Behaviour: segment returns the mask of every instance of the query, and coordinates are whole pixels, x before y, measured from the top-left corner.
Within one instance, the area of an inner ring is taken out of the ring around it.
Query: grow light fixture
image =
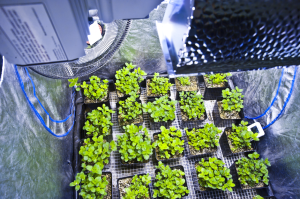
[[[267,68],[285,65],[297,65],[300,61],[300,46],[298,42],[300,39],[299,28],[300,10],[300,2],[296,0],[287,1],[283,0],[274,1],[262,0],[230,0],[214,1],[196,0],[192,1],[188,0],[174,0],[169,2],[162,23],[157,23],[158,34],[168,67],[168,72],[170,75],[209,72],[222,72],[229,71],[248,70],[262,68]]]

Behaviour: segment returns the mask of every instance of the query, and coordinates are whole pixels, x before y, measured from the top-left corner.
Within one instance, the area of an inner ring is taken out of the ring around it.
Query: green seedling
[[[148,75],[144,71],[139,68],[135,69],[136,65],[132,65],[132,63],[128,64],[129,63],[125,63],[126,67],[123,68],[117,71],[115,77],[116,77],[116,81],[115,86],[116,84],[116,89],[120,92],[127,95],[132,92],[133,92],[137,93],[139,90],[140,89],[139,84],[141,82],[144,80],[142,76]]]
[[[158,140],[156,140],[153,144],[153,148],[158,147],[159,150],[158,151],[159,156],[164,159],[168,159],[175,155],[176,154],[182,154],[184,150],[184,140],[181,140],[182,135],[181,131],[176,129],[176,127],[170,127],[170,129],[167,129],[163,126],[160,127],[162,133],[158,134]]]
[[[190,131],[189,132],[186,128],[185,130],[189,140],[188,144],[192,146],[197,150],[199,151],[205,148],[217,148],[215,147],[219,146],[219,136],[218,134],[222,133],[222,130],[218,129],[214,124],[210,124],[208,123],[206,124],[205,124],[204,128],[196,129],[194,128]]]
[[[230,173],[230,169],[226,168],[224,162],[221,160],[219,160],[215,157],[211,158],[210,156],[208,161],[206,161],[203,157],[196,168],[198,179],[199,185],[203,188],[219,189],[224,191],[228,188],[228,191],[232,192],[232,188],[236,185],[233,183],[232,176]]]
[[[90,172],[91,173],[86,174],[82,171],[76,175],[76,177],[75,181],[70,183],[70,186],[75,186],[76,191],[80,191],[79,195],[81,195],[83,199],[88,199],[97,198],[102,199],[107,195],[106,190],[106,186],[107,186],[109,182],[107,181],[106,177],[101,177],[101,174],[94,173]]]
[[[189,80],[189,77],[187,76],[183,77],[178,77],[177,80],[179,80],[181,85],[183,86],[187,86],[191,84]]]
[[[164,166],[162,162],[159,162],[157,167],[156,168],[160,171],[156,174],[155,179],[156,177],[156,181],[154,184],[155,190],[154,188],[154,193],[153,197],[155,198],[158,197],[174,199],[181,198],[186,194],[190,193],[189,192],[188,188],[183,184],[185,184],[185,180],[183,176],[186,174],[182,171],[178,169],[173,169],[173,170],[168,166]]]
[[[175,119],[175,106],[177,102],[178,101],[173,100],[169,100],[168,96],[167,95],[157,99],[153,102],[148,102],[147,104],[143,104],[143,112],[146,112],[150,114],[151,119],[155,122],[159,122],[163,121],[165,122],[170,121]]]
[[[110,133],[110,129],[111,129],[113,124],[111,121],[111,114],[116,112],[112,110],[111,110],[104,104],[103,103],[102,107],[103,108],[99,107],[91,112],[87,113],[87,117],[86,118],[87,120],[84,125],[83,130],[86,130],[88,136],[96,132],[100,134],[101,135],[109,135]]]
[[[120,148],[121,159],[126,162],[136,160],[139,162],[142,162],[149,159],[153,152],[153,148],[151,143],[151,139],[150,137],[147,129],[140,126],[139,127],[133,124],[122,127],[125,129],[125,133],[123,135],[119,135],[117,136],[118,140],[118,145]],[[143,130],[143,133],[139,132]]]
[[[252,198],[254,199],[265,199],[259,195],[257,195]]]
[[[242,185],[250,185],[248,186],[253,187],[257,184],[261,182],[265,182],[263,183],[267,185],[269,184],[269,178],[267,166],[271,166],[271,165],[267,157],[265,160],[261,159],[258,159],[260,155],[258,153],[254,152],[254,153],[248,155],[249,158],[244,157],[240,159],[236,162],[239,179]]]
[[[232,124],[232,130],[229,136],[227,137],[230,139],[233,146],[232,151],[234,152],[238,149],[246,148],[247,149],[251,149],[251,142],[252,140],[256,141],[260,141],[258,137],[257,139],[258,133],[253,133],[252,131],[248,131],[247,124],[249,123],[245,121],[241,121],[241,123],[238,127],[234,124]]]
[[[90,84],[88,84],[84,81],[82,84],[78,83],[77,84],[78,78],[72,79],[67,80],[70,82],[71,82],[69,86],[70,87],[76,86],[76,90],[79,91],[81,86],[81,88],[83,88],[85,96],[92,100],[100,100],[104,98],[108,95],[108,82],[110,82],[106,79],[105,78],[102,82],[101,79],[99,77],[95,76],[92,76],[88,79],[90,79]]]
[[[243,100],[244,95],[242,95],[242,93],[243,89],[239,89],[236,85],[236,89],[232,89],[234,90],[230,91],[229,88],[222,90],[222,97],[224,98],[222,101],[223,105],[223,109],[230,112],[235,111],[240,112],[243,107]]]
[[[230,73],[219,73],[215,74],[205,75],[206,79],[207,77],[207,82],[211,84],[217,84],[217,85],[227,81],[226,77],[232,76],[232,74]]]
[[[162,95],[168,94],[168,91],[170,91],[170,87],[174,84],[169,83],[169,79],[164,77],[159,77],[159,73],[154,73],[154,77],[152,78],[150,83],[149,85],[150,89],[153,94],[158,94],[156,95],[164,94]]]
[[[189,119],[196,119],[194,120],[200,119],[203,114],[204,116],[205,110],[205,108],[203,100],[201,94],[197,95],[196,91],[188,92],[184,92],[184,91],[179,93],[180,97],[180,102],[179,100],[180,105],[180,109],[185,113],[186,113]]]
[[[109,158],[112,151],[116,151],[117,150],[115,141],[111,141],[110,143],[103,139],[103,136],[98,136],[96,132],[95,135],[92,139],[88,138],[84,140],[84,144],[80,148],[79,154],[82,156],[82,168],[94,173],[101,174],[104,167],[104,165],[109,163]]]
[[[132,180],[130,187],[125,189],[126,195],[121,199],[131,199],[146,198],[150,198],[149,193],[148,185],[150,184],[151,180],[151,175],[150,177],[148,173],[147,175],[135,175]]]
[[[129,97],[124,101],[119,101],[119,104],[120,106],[118,110],[120,115],[121,115],[121,120],[125,122],[125,121],[132,120],[138,118],[138,116],[142,114],[142,104],[137,102],[136,99],[136,98],[140,96],[133,92],[130,93],[131,96]]]

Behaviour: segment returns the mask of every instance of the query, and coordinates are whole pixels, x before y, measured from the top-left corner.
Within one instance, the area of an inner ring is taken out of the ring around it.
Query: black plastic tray
[[[254,187],[247,189],[243,189],[239,180],[237,179],[239,178],[236,168],[236,164],[237,160],[230,166],[230,170],[232,177],[233,175],[233,182],[236,186],[235,185],[236,190],[258,190],[269,189],[269,185],[264,184],[264,186],[262,187]]]
[[[136,175],[131,175],[133,176],[129,176],[120,178],[117,179],[117,183],[118,197],[121,198],[119,187],[119,180],[128,178],[132,178]],[[152,199],[152,196],[150,188],[151,181],[150,184],[148,186],[149,193],[150,199]],[[143,174],[136,174],[137,176],[144,175],[148,175],[145,173],[141,173]]]
[[[188,140],[188,136],[186,133],[187,142],[187,149],[189,153],[187,154],[190,154],[186,157],[190,159],[197,158],[201,158],[205,157],[210,156],[214,153],[212,152],[206,153],[195,155],[191,155],[191,153],[189,147]],[[190,131],[194,128],[189,128],[191,129],[186,129],[189,131]],[[199,127],[201,128],[196,128],[198,129],[202,129],[205,127]],[[186,132],[186,130],[184,131]]]
[[[222,90],[227,89],[225,88],[230,88],[228,82],[225,82],[225,87],[212,88],[208,88],[206,85],[204,78],[204,76],[199,76],[198,78],[198,82],[201,83],[203,83],[205,86],[204,99],[205,100],[215,100],[217,97],[222,96]]]
[[[217,97],[216,100],[217,98],[214,109],[217,111],[217,112],[213,114],[213,116],[214,122],[216,126],[232,126],[232,123],[237,124],[238,124],[243,120],[244,116],[244,113],[242,108],[240,112],[239,111],[239,115],[241,119],[223,119],[220,117],[220,113],[219,111],[217,102],[223,100],[223,97]],[[228,125],[223,125],[226,124]]]
[[[146,94],[147,98],[158,98],[164,96],[164,95],[148,96],[147,93],[147,89],[148,85],[147,80],[150,79],[150,80],[154,77],[153,75],[149,75],[148,77],[147,75],[145,82],[146,80]],[[161,77],[169,78],[169,81],[169,83],[175,84],[175,80],[172,78],[170,78],[169,77],[168,75],[164,74],[160,74],[159,77]],[[170,97],[171,95],[170,93],[171,87],[170,90],[169,90],[167,95]]]
[[[118,101],[116,104],[116,106],[117,120],[120,127],[122,127],[120,129],[123,133],[124,131],[124,130],[121,125],[121,123],[120,123],[118,118],[119,112],[118,110],[120,106]],[[142,125],[144,121],[143,113],[142,111],[142,115],[143,121],[139,123],[132,123],[137,126],[141,126]],[[137,102],[141,104],[142,104],[141,100],[137,99],[136,100]],[[122,99],[121,101],[123,101]],[[125,126],[124,124],[123,126]]]
[[[84,99],[84,103],[87,104],[97,104],[99,106],[104,103],[109,102],[110,96],[110,92],[112,92],[116,91],[114,81],[112,79],[108,79],[109,83],[108,81],[109,86],[108,89],[108,93],[107,100],[101,102],[97,100],[96,101],[95,103],[87,103],[86,100],[87,97],[84,95],[83,95]],[[90,81],[86,81],[87,84],[90,84]],[[81,92],[83,93],[83,91]]]
[[[170,167],[173,171],[173,169],[178,169],[183,171],[184,173],[184,167],[180,165],[176,165],[178,166],[172,166]],[[187,187],[188,190],[187,182],[186,177],[186,176],[185,174],[184,177],[185,181],[184,186]],[[159,169],[156,169],[155,172],[155,176],[159,171]],[[190,194],[186,194],[181,198],[188,196]],[[157,199],[165,199],[162,197],[157,197]],[[155,190],[154,184],[153,187]],[[156,180],[155,181],[156,183]]]
[[[233,128],[231,127],[226,127],[224,131],[220,138],[220,148],[221,146],[223,156],[225,157],[233,155],[237,155],[238,154],[252,152],[256,151],[256,141],[251,141],[251,145],[253,149],[253,150],[244,151],[235,153],[232,152],[229,145],[228,138],[227,134],[225,132],[226,130],[231,129]]]
[[[165,163],[175,161],[180,159],[181,157],[176,158],[164,159],[158,160],[156,154],[156,150],[154,147],[153,151],[154,149],[154,156],[156,161],[158,162],[160,161]],[[154,136],[159,134],[162,132],[157,132],[159,133],[154,133],[153,136],[153,140],[155,143]],[[184,157],[185,153],[185,145],[183,145],[184,149],[183,154],[182,152],[182,157]],[[184,140],[183,138],[183,134],[182,137],[179,139]]]

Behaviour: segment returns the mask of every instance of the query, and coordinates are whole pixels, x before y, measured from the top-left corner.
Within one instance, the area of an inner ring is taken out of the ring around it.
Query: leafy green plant
[[[79,91],[81,86],[81,88],[83,88],[85,96],[92,100],[102,99],[106,97],[108,94],[108,83],[109,81],[107,79],[101,80],[102,79],[96,76],[92,76],[88,79],[90,79],[90,84],[88,84],[84,81],[82,84],[78,83],[77,84],[78,78],[72,79],[67,80],[70,82],[71,82],[69,86],[70,87],[76,86],[76,90]]]
[[[133,124],[122,127],[125,129],[125,132],[122,136],[118,135],[118,145],[120,148],[121,159],[126,162],[134,160],[137,160],[138,162],[142,162],[149,159],[153,152],[153,148],[151,144],[151,139],[150,137],[147,129],[140,126],[139,127]],[[140,131],[142,131],[145,133],[140,133]]]
[[[126,195],[121,199],[128,199],[145,198],[150,198],[149,193],[149,189],[148,185],[150,184],[151,180],[151,175],[150,177],[148,173],[147,175],[135,175],[132,180],[130,187],[125,189]]]
[[[257,195],[252,198],[254,199],[265,199],[259,195]]]
[[[188,144],[192,146],[197,150],[201,150],[205,148],[214,148],[218,146],[219,146],[219,138],[218,134],[222,133],[222,130],[218,129],[214,124],[210,124],[208,123],[206,124],[205,124],[204,128],[196,129],[194,128],[190,131],[189,132],[186,128],[185,130],[189,140]]]
[[[79,154],[82,156],[82,168],[94,173],[101,174],[104,167],[104,165],[109,163],[109,158],[111,154],[112,151],[116,151],[117,150],[115,141],[111,141],[110,143],[103,139],[103,135],[98,137],[97,132],[94,137],[92,139],[88,138],[84,140],[84,144],[80,148]]]
[[[239,175],[239,181],[240,181],[242,185],[250,185],[248,186],[253,187],[257,184],[261,182],[264,182],[264,184],[268,185],[269,181],[268,177],[269,178],[267,166],[271,166],[271,165],[267,157],[265,160],[261,159],[258,159],[260,155],[258,153],[254,152],[254,153],[248,155],[249,158],[244,157],[240,159],[236,162],[238,175]]]
[[[159,73],[154,73],[154,77],[151,80],[149,84],[149,88],[153,94],[164,94],[162,95],[168,94],[168,92],[173,84],[169,83],[169,78],[161,77],[159,77]]]
[[[104,177],[101,177],[101,174],[94,173],[90,172],[91,173],[86,174],[82,171],[76,175],[76,177],[75,181],[70,183],[70,186],[75,186],[75,188],[77,191],[81,188],[79,195],[81,195],[83,199],[88,199],[97,198],[102,199],[107,195],[106,191],[106,187],[109,183],[104,175]],[[80,185],[81,183],[81,187]]]
[[[206,79],[207,77],[207,82],[211,84],[221,84],[219,83],[227,82],[226,76],[227,77],[232,76],[231,73],[219,73],[215,74],[205,75]]]
[[[233,145],[232,151],[234,152],[238,149],[246,148],[247,149],[251,149],[251,142],[252,140],[256,141],[260,141],[258,137],[257,139],[258,133],[253,133],[252,131],[248,131],[247,124],[249,123],[245,121],[241,121],[240,125],[238,126],[237,126],[234,124],[232,124],[232,130],[229,136],[228,137],[231,141],[232,147]]]
[[[157,99],[153,102],[148,102],[147,104],[143,104],[143,112],[146,112],[150,114],[151,119],[155,122],[165,121],[165,122],[176,119],[175,118],[175,106],[177,102],[178,101],[173,100],[169,100],[168,96],[166,95]]]
[[[163,126],[160,127],[162,133],[158,134],[158,140],[157,140],[153,143],[153,147],[158,147],[158,155],[163,159],[168,159],[177,154],[179,154],[183,153],[184,149],[183,144],[184,146],[184,140],[181,140],[182,135],[181,131],[176,129],[176,127],[170,127],[170,129],[167,129]]]
[[[191,84],[189,80],[189,77],[187,76],[183,77],[178,77],[177,80],[179,80],[181,85],[183,86],[187,86]]]
[[[140,68],[134,69],[136,65],[132,65],[132,63],[128,64],[129,63],[125,63],[126,67],[123,68],[117,71],[115,77],[116,77],[116,81],[115,86],[116,84],[116,89],[122,93],[127,95],[132,92],[133,92],[137,93],[140,88],[138,84],[144,80],[142,76],[148,75],[142,70]]]
[[[238,112],[240,112],[243,107],[245,107],[241,104],[243,104],[243,100],[241,99],[245,96],[240,93],[244,90],[243,89],[239,89],[236,85],[236,89],[234,89],[230,92],[229,88],[222,90],[222,95],[224,99],[222,101],[223,105],[223,109],[226,111],[232,112],[234,110]]]
[[[153,198],[160,197],[173,199],[180,198],[189,193],[188,187],[184,186],[185,182],[184,176],[185,174],[184,172],[178,169],[173,169],[173,170],[168,166],[164,166],[162,162],[159,162],[157,167],[156,168],[160,171],[156,174],[155,179],[156,177],[156,181],[154,184],[155,190],[154,188],[154,193]]]
[[[74,87],[75,86],[76,87],[76,91],[79,91],[80,89],[80,83],[76,83],[78,82],[78,77],[73,79],[68,79],[68,80],[70,83],[69,87]]]
[[[140,115],[142,114],[142,104],[137,102],[136,99],[136,98],[140,96],[133,92],[130,93],[131,96],[129,97],[124,101],[119,101],[119,104],[120,106],[118,110],[119,110],[119,113],[121,120],[125,122],[129,120],[135,119]]]
[[[189,92],[185,92],[183,91],[184,92],[179,92],[180,98],[180,102],[179,100],[180,105],[180,109],[185,113],[186,113],[189,119],[200,119],[203,114],[204,116],[205,110],[205,108],[203,100],[201,94],[197,95],[196,91]]]
[[[84,125],[83,130],[86,130],[88,135],[92,134],[96,132],[100,134],[107,135],[111,134],[110,133],[110,128],[111,128],[113,124],[111,121],[111,114],[116,112],[112,110],[111,110],[104,104],[103,103],[102,107],[103,108],[99,107],[91,112],[87,113],[87,117],[86,118],[87,120]]]
[[[228,191],[232,192],[232,188],[236,185],[233,183],[232,176],[230,173],[230,169],[226,168],[224,162],[221,160],[219,160],[215,157],[209,157],[209,159],[207,162],[203,157],[196,168],[198,179],[199,185],[203,188],[220,189],[224,191],[228,188]]]

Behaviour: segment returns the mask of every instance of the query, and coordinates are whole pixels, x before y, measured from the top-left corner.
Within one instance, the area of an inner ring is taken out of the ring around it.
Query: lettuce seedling
[[[188,144],[192,146],[197,150],[199,151],[205,148],[214,148],[218,146],[219,146],[219,138],[218,134],[222,133],[222,130],[218,129],[214,124],[210,124],[208,123],[206,124],[205,124],[204,128],[197,129],[193,128],[190,132],[186,129],[185,128],[186,132],[189,141]]]
[[[151,181],[151,175],[150,177],[148,173],[147,175],[135,175],[132,180],[130,187],[125,189],[126,195],[121,199],[128,199],[145,198],[150,198],[149,193],[149,185]]]
[[[143,112],[145,112],[149,113],[151,118],[154,122],[158,122],[163,121],[165,122],[170,121],[175,119],[175,110],[176,110],[175,106],[177,102],[178,101],[173,100],[169,100],[168,96],[166,95],[157,99],[153,102],[148,102],[147,104],[143,104]]]
[[[98,136],[96,132],[95,135],[92,139],[88,138],[84,140],[84,144],[80,148],[79,154],[82,156],[82,168],[94,173],[101,174],[104,167],[104,165],[109,163],[109,158],[111,154],[112,151],[116,151],[117,150],[115,141],[111,141],[110,143],[103,139],[103,136]]]
[[[168,94],[168,92],[173,84],[169,83],[169,78],[161,77],[159,77],[159,73],[154,73],[154,77],[151,80],[149,84],[149,88],[153,94],[158,94],[156,95],[164,94],[162,95]]]
[[[157,140],[153,143],[153,147],[158,147],[158,155],[163,159],[168,159],[177,154],[182,154],[184,150],[184,140],[181,140],[182,135],[181,131],[176,129],[176,127],[170,127],[170,129],[167,129],[163,126],[160,127],[162,133],[158,134],[158,140]]]
[[[232,124],[232,130],[229,136],[228,137],[230,140],[233,147],[232,150],[234,152],[238,149],[246,148],[247,149],[251,149],[251,142],[252,140],[256,141],[260,141],[258,137],[257,139],[258,133],[253,133],[252,131],[248,131],[247,124],[249,123],[245,121],[241,121],[240,125],[238,126],[237,126],[234,124]]]
[[[119,104],[120,106],[118,110],[119,110],[120,119],[125,122],[129,120],[132,120],[138,118],[138,116],[142,114],[142,104],[137,102],[136,99],[137,98],[140,96],[133,92],[130,93],[131,96],[129,97],[124,101],[119,101]]]
[[[245,107],[241,104],[243,104],[243,100],[241,99],[245,96],[242,94],[243,89],[239,89],[236,85],[236,89],[234,89],[230,92],[229,88],[222,90],[222,97],[224,98],[222,101],[223,105],[223,109],[226,111],[232,112],[234,110],[238,112],[240,112],[243,107]]]
[[[230,169],[226,168],[224,162],[221,160],[219,160],[215,157],[209,157],[209,161],[205,161],[205,159],[201,157],[201,160],[196,168],[198,179],[199,185],[203,188],[220,189],[224,191],[228,188],[228,191],[232,192],[232,187],[236,186],[235,185],[232,180],[232,176],[230,173]]]
[[[252,198],[254,199],[264,199],[262,196],[258,195],[257,195]]]
[[[80,192],[79,195],[81,195],[83,199],[87,199],[96,198],[102,199],[107,195],[106,191],[106,187],[109,183],[104,175],[104,177],[101,177],[101,174],[94,173],[90,172],[91,173],[86,174],[82,171],[76,175],[76,177],[75,181],[70,183],[70,186],[75,186],[75,188],[77,191],[81,188]],[[81,187],[80,186],[81,183]]]
[[[142,76],[148,75],[142,70],[140,68],[134,69],[136,65],[132,65],[132,63],[128,64],[129,63],[125,63],[126,67],[123,68],[117,71],[115,77],[116,77],[116,81],[115,86],[116,84],[116,89],[120,92],[127,95],[132,92],[133,92],[137,93],[139,90],[140,89],[139,84],[141,82],[144,80]]]
[[[187,76],[183,77],[178,77],[177,80],[179,80],[181,85],[184,86],[190,85],[191,84],[189,80],[189,77]]]
[[[102,107],[103,108],[99,107],[91,112],[87,113],[87,117],[86,118],[87,120],[84,125],[83,130],[86,130],[88,135],[92,134],[96,132],[105,136],[110,134],[110,130],[113,124],[111,121],[111,114],[116,112],[112,110],[111,110],[104,104],[103,103]]]
[[[118,145],[120,148],[121,159],[126,162],[131,161],[135,161],[142,162],[149,159],[153,152],[153,148],[151,144],[151,139],[148,132],[148,129],[141,126],[137,126],[133,124],[122,127],[125,129],[125,133],[123,135],[119,135],[117,136],[118,140]],[[142,131],[145,133],[140,133],[140,131]]]
[[[200,119],[203,114],[204,116],[205,110],[205,108],[203,100],[201,94],[197,95],[196,91],[188,92],[186,92],[182,91],[184,92],[179,92],[180,98],[180,102],[179,100],[180,106],[180,110],[181,108],[182,112],[186,113],[189,119],[196,119],[194,120]]]
[[[260,155],[258,153],[254,152],[254,153],[248,155],[249,158],[244,157],[240,159],[236,162],[239,179],[242,185],[250,185],[248,186],[253,187],[257,184],[261,182],[264,182],[264,184],[268,185],[269,181],[268,177],[269,178],[267,166],[271,166],[271,165],[267,157],[265,160],[261,159],[258,159]]]
[[[88,84],[84,81],[82,84],[78,83],[77,84],[78,78],[67,80],[72,83],[68,86],[71,87],[76,86],[76,90],[79,91],[81,86],[82,89],[83,87],[84,93],[84,95],[88,98],[92,100],[100,100],[104,98],[108,95],[108,82],[110,82],[106,79],[105,78],[102,82],[101,79],[99,77],[95,76],[92,76],[88,79],[90,79],[90,84]]]
[[[184,186],[185,182],[184,176],[185,174],[184,172],[178,169],[173,169],[173,170],[168,166],[164,166],[162,162],[158,162],[158,166],[155,167],[160,171],[156,174],[155,179],[156,177],[156,181],[154,184],[155,190],[154,188],[154,193],[153,197],[155,198],[158,197],[174,199],[180,198],[185,195],[189,193],[188,187]]]
[[[205,76],[207,79],[208,83],[213,84],[221,84],[219,83],[227,82],[226,76],[227,77],[232,76],[232,74],[230,73],[219,73],[215,74],[205,75]]]

